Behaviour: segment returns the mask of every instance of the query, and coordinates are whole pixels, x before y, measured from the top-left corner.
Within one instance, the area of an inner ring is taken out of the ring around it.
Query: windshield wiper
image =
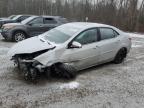
[[[51,45],[51,43],[47,41],[42,38],[38,38],[41,40],[39,41],[46,42],[50,45]]]

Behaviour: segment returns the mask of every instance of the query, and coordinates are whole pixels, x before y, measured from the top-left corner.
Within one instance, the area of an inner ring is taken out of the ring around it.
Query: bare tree
[[[67,18],[71,21],[85,21],[87,17],[89,22],[96,22],[109,24],[114,25],[124,30],[134,31],[134,30],[138,31],[142,28],[144,28],[144,0],[140,3],[139,0],[0,0],[0,16],[3,17],[8,16],[12,14],[26,14],[45,15],[56,15],[63,16]]]

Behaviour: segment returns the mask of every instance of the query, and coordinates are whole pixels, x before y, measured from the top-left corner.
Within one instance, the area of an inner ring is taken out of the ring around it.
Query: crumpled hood
[[[8,56],[12,56],[11,57],[17,54],[27,54],[34,53],[35,52],[44,50],[53,48],[56,46],[52,45],[48,44],[48,43],[43,41],[39,38],[36,36],[37,37],[33,37],[22,41],[17,43],[18,44],[16,44],[9,50],[8,55]]]

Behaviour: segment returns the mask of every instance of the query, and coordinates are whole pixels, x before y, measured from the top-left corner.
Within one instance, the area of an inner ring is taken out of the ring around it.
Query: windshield
[[[15,19],[13,18],[16,17],[16,15],[12,15],[7,18],[11,19]]]
[[[17,15],[13,18],[11,19],[13,20],[17,20],[20,16],[21,15]]]
[[[44,37],[45,40],[56,43],[56,44],[60,44],[65,42],[69,39],[72,37],[70,36],[72,36],[80,30],[74,27],[70,27],[65,25],[62,26],[60,26],[49,31],[41,35],[43,37]]]
[[[35,18],[37,17],[35,16],[31,16],[33,17],[30,17],[26,19],[21,22],[22,24],[26,24]]]

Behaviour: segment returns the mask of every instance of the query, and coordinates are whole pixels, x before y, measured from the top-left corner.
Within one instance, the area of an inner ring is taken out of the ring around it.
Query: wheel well
[[[64,64],[62,62],[59,62],[52,64],[56,66],[57,65]]]
[[[13,35],[17,32],[21,32],[25,34],[26,38],[28,37],[27,33],[23,30],[16,30],[14,31],[12,36],[15,36]]]
[[[127,48],[126,47],[122,47],[118,52],[121,50],[125,51],[125,57],[127,54]]]
[[[55,67],[63,63],[59,62],[56,62],[58,63],[55,63],[50,66],[50,70],[52,71],[56,68]]]
[[[52,68],[59,65],[64,64],[62,62],[58,62],[53,64],[49,67]]]
[[[124,48],[120,48],[123,49],[125,51],[126,51],[127,54],[127,48],[126,47],[122,47]]]

